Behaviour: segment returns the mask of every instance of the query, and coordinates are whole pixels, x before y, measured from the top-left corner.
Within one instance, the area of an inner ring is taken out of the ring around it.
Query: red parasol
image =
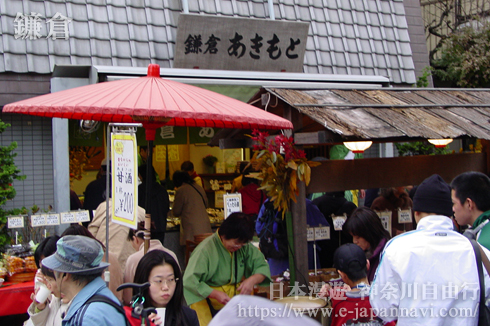
[[[160,66],[151,63],[148,68],[148,75],[144,77],[100,83],[48,94],[16,102],[4,106],[3,112],[12,112],[47,117],[129,123],[134,122],[141,122],[149,126],[154,124],[158,125],[251,129],[289,129],[293,127],[290,121],[245,103],[217,93],[197,87],[160,78]]]
[[[150,64],[148,68],[148,75],[144,77],[107,82],[84,86],[40,96],[4,105],[3,112],[9,112],[56,118],[63,118],[81,120],[91,120],[118,123],[128,123],[141,122],[146,131],[146,138],[148,142],[148,162],[152,162],[152,150],[156,129],[164,125],[177,126],[230,128],[239,129],[292,129],[292,123],[285,119],[245,103],[217,93],[197,87],[160,78],[160,66],[155,64]],[[149,230],[151,221],[150,213],[146,215],[145,229]],[[145,236],[145,254],[149,246],[149,231]],[[150,165],[148,165],[147,180],[152,180]],[[149,194],[151,182],[147,182],[147,194]],[[148,200],[145,207],[150,208]],[[109,228],[107,224],[107,233]]]

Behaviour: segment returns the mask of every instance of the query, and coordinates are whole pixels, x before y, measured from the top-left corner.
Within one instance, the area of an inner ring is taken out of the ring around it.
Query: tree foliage
[[[428,42],[429,57],[432,74],[443,82],[443,86],[456,87],[487,87],[489,83],[489,41],[490,37],[488,23],[490,15],[490,1],[458,0],[436,0],[432,1],[421,2],[423,16]]]
[[[14,180],[24,180],[26,176],[20,175],[21,171],[15,166],[14,159],[17,154],[13,152],[17,146],[16,141],[7,146],[0,146],[0,248],[4,246],[8,243],[9,239],[6,226],[7,216],[18,212],[11,210],[5,210],[4,207],[7,201],[13,199],[16,194],[13,184]],[[0,134],[4,132],[9,125],[0,120]]]
[[[479,28],[465,27],[449,36],[445,42],[445,46],[441,51],[441,57],[433,61],[434,73],[444,81],[449,81],[456,86],[472,88],[481,87],[490,87],[490,24],[486,24]]]
[[[397,143],[394,144],[397,149],[399,156],[405,156],[426,155],[447,154],[447,146],[444,148],[437,148],[433,145],[426,141],[421,141],[417,142]]]

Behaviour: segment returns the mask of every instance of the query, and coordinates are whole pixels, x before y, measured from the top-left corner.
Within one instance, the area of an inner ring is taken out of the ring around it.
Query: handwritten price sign
[[[58,214],[48,214],[46,217],[46,225],[51,225],[51,226],[55,225],[59,225],[60,223],[60,215]]]
[[[12,217],[8,217],[8,228],[23,228],[24,226],[24,217],[22,216],[10,216]]]
[[[390,234],[391,236],[391,223],[392,211],[375,211],[378,215],[385,230],[387,230]]]
[[[34,227],[44,226],[46,223],[46,215],[32,215],[31,218],[31,226]]]
[[[315,228],[309,228],[311,227],[307,228],[307,241],[314,241],[315,239]]]
[[[238,194],[229,194],[223,195],[224,205],[224,215],[225,219],[232,213],[237,212],[241,212],[242,210],[242,201],[241,194],[237,193]]]
[[[89,222],[90,220],[89,212],[86,210],[82,210],[84,211],[77,211],[76,214],[76,218],[77,222]]]
[[[138,177],[137,164],[136,137],[134,133],[112,133],[111,137],[112,143],[111,161],[112,175],[112,187],[113,191],[112,202],[112,222],[134,229],[137,229],[137,201],[138,197],[137,190],[137,175]]]
[[[332,217],[334,226],[334,230],[337,231],[342,231],[342,228],[347,218],[345,215],[343,216],[334,216]]]
[[[61,222],[62,224],[75,223],[77,222],[75,214],[71,212],[63,212],[65,213],[60,213],[61,217]]]
[[[399,209],[398,212],[398,221],[400,224],[405,223],[412,223],[412,212],[410,208],[406,210],[403,210]]]
[[[322,227],[316,227],[315,230],[315,240],[329,240],[330,238],[330,227],[326,226]]]

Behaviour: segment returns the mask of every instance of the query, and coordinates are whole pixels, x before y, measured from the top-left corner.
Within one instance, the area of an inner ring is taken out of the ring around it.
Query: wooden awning
[[[382,142],[427,139],[473,137],[490,140],[490,89],[395,89],[391,88],[361,89],[304,90],[280,88],[263,88],[260,97],[268,97],[269,111],[279,114],[287,112],[288,107],[296,109],[300,115],[292,120],[296,136],[303,132],[315,133],[326,132],[323,136],[318,137],[318,143],[333,143],[348,140],[372,140]],[[308,141],[297,139],[297,143],[312,143]]]

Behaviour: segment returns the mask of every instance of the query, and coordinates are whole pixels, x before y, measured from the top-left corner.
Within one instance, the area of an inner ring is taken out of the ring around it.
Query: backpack
[[[260,231],[258,235],[259,239],[259,248],[266,258],[279,259],[288,259],[288,245],[286,225],[286,221],[282,219],[282,216],[273,208],[273,203],[268,200],[264,204],[264,213],[258,219],[257,225],[258,224]]]
[[[80,311],[78,316],[77,317],[79,320],[79,325],[82,325],[84,315],[89,305],[94,302],[102,302],[111,306],[115,308],[119,313],[123,315],[126,323],[126,326],[130,326],[130,323],[126,315],[125,311],[123,307],[104,295],[96,294],[90,298],[86,301],[79,311]]]

